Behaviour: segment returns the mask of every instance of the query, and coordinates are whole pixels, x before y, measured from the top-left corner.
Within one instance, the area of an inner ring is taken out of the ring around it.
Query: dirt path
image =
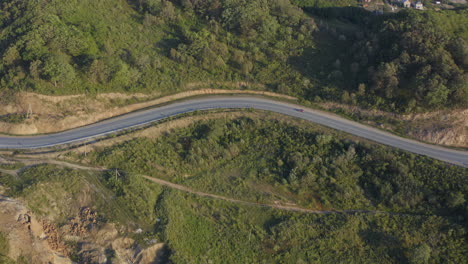
[[[255,206],[267,207],[274,208],[282,210],[302,212],[306,213],[321,214],[325,214],[344,213],[348,214],[359,213],[387,213],[385,212],[364,210],[315,210],[298,207],[292,206],[288,206],[276,204],[271,204],[250,202],[231,198],[219,195],[207,193],[196,191],[190,188],[177,184],[166,181],[161,179],[148,176],[144,175],[140,175],[147,179],[160,185],[166,186],[171,188],[186,192],[199,196],[212,198],[240,204]]]
[[[359,213],[380,214],[378,213],[387,214],[395,214],[402,215],[402,213],[395,213],[382,211],[370,210],[315,210],[299,207],[287,205],[274,204],[260,203],[245,201],[214,194],[197,191],[185,186],[177,184],[157,178],[145,175],[139,175],[148,180],[163,186],[189,193],[202,197],[206,197],[230,202],[240,204],[272,208],[283,210],[307,213],[318,214],[354,214]],[[26,166],[17,170],[0,170],[0,172],[16,176],[23,170],[29,167],[44,164],[51,164],[74,169],[97,171],[106,171],[109,169],[102,167],[90,167],[52,159],[26,159],[12,158],[7,160],[21,162],[26,165]]]
[[[5,158],[0,156],[0,164],[3,162],[20,162],[25,165],[25,166],[16,170],[10,170],[0,169],[0,171],[10,175],[14,174],[18,175],[22,171],[30,167],[45,164],[50,164],[75,169],[85,170],[100,171],[104,171],[108,169],[98,167],[94,167],[84,166],[63,161],[52,159],[40,159],[18,158]]]
[[[16,170],[12,170],[2,169],[0,167],[0,173],[8,174],[16,177],[18,174]]]

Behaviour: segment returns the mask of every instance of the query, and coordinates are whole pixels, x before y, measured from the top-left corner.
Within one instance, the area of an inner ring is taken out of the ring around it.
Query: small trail
[[[197,191],[187,187],[157,178],[151,177],[152,176],[140,175],[149,180],[158,184],[189,193],[199,196],[212,198],[245,205],[266,207],[279,209],[282,210],[301,212],[305,213],[322,214],[336,214],[343,213],[347,214],[364,213],[388,213],[386,212],[375,211],[365,210],[315,210],[298,207],[293,206],[289,206],[274,204],[258,203],[239,200],[219,195]]]
[[[0,167],[0,173],[2,173],[14,176],[15,177],[19,176],[18,175],[17,170],[13,170],[1,169]]]
[[[33,166],[35,166],[45,164],[49,164],[56,165],[69,168],[83,170],[100,171],[104,171],[108,170],[108,169],[101,167],[92,167],[75,164],[63,161],[56,160],[52,159],[36,159],[14,158],[8,158],[8,159],[0,157],[0,162],[1,164],[2,160],[6,160],[23,163],[25,166],[16,170],[4,170],[6,174],[11,174],[11,172],[18,174],[22,171]]]
[[[202,197],[206,197],[230,202],[252,206],[257,206],[271,208],[282,210],[324,215],[331,214],[356,214],[360,213],[375,214],[408,215],[413,215],[413,214],[389,212],[373,210],[316,210],[293,206],[288,205],[272,204],[252,202],[240,200],[219,195],[197,191],[185,186],[177,184],[157,178],[145,175],[138,175],[148,180],[163,186],[189,193]],[[16,170],[8,170],[0,169],[0,172],[12,175],[17,176],[24,170],[30,167],[45,164],[51,164],[74,169],[103,172],[110,170],[104,167],[90,167],[52,159],[29,159],[9,158],[10,161],[22,162],[25,166]],[[0,156],[0,164],[2,159]]]

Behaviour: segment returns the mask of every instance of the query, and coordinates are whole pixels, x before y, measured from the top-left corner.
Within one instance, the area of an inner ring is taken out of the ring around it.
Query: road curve
[[[367,126],[340,117],[326,112],[307,108],[293,104],[259,97],[245,96],[209,96],[209,97],[186,100],[155,108],[131,113],[86,126],[58,133],[34,136],[0,136],[0,149],[34,149],[55,146],[84,140],[112,133],[121,130],[146,124],[172,116],[199,110],[230,108],[251,108],[275,112],[299,118],[352,134],[363,138],[396,148],[423,155],[464,167],[468,167],[468,152],[455,150],[427,144],[404,138]],[[305,111],[298,111],[299,107]]]

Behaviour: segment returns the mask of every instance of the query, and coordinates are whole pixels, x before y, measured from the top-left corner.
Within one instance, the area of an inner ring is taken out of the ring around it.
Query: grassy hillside
[[[128,92],[156,92],[169,93],[186,89],[186,84],[195,82],[220,81],[225,82],[248,81],[266,85],[266,89],[298,96],[310,100],[327,99],[389,110],[414,111],[416,107],[431,108],[465,105],[468,97],[466,82],[466,11],[453,11],[418,13],[404,11],[402,15],[376,17],[361,9],[348,7],[357,1],[333,1],[243,0],[154,0],[126,1],[122,0],[84,1],[31,1],[10,0],[0,3],[0,91],[24,90],[50,94],[96,93],[113,91]],[[306,7],[307,13],[297,6]]]
[[[451,223],[441,217],[429,216],[349,215],[333,215],[325,216],[283,212],[256,208],[230,205],[221,202],[205,201],[191,197],[186,197],[171,193],[163,200],[169,213],[164,231],[173,252],[171,259],[175,263],[184,262],[203,263],[211,260],[214,263],[237,263],[241,262],[256,263],[335,263],[339,262],[354,263],[388,263],[401,262],[418,263],[419,258],[435,263],[447,261],[463,261],[462,247],[467,244],[459,234],[465,233],[459,224]],[[444,228],[454,230],[453,235],[445,236]]]
[[[291,212],[254,206],[247,206],[196,196],[165,188],[162,192],[160,187],[133,176],[122,175],[118,190],[107,175],[94,175],[84,172],[65,170],[50,166],[43,166],[26,170],[16,181],[22,181],[30,175],[39,178],[34,182],[30,182],[21,190],[16,189],[15,196],[23,197],[35,213],[51,216],[40,208],[50,212],[52,207],[58,208],[66,216],[72,216],[70,209],[80,209],[75,205],[71,205],[68,201],[79,199],[84,193],[90,200],[90,206],[99,213],[100,224],[105,222],[118,223],[121,235],[127,235],[140,241],[144,247],[148,241],[155,239],[168,245],[168,263],[270,263],[274,262],[287,263],[334,263],[338,262],[357,263],[393,263],[397,262],[410,263],[440,263],[447,262],[462,263],[466,257],[466,228],[458,215],[445,216],[428,214],[342,214],[320,215]],[[52,199],[48,196],[43,197],[44,192],[53,195],[62,195],[61,199]],[[136,234],[130,231],[140,227],[144,229],[144,233]],[[79,245],[74,253],[79,260]],[[7,176],[1,176],[0,179],[3,185]],[[56,220],[60,226],[64,220]]]

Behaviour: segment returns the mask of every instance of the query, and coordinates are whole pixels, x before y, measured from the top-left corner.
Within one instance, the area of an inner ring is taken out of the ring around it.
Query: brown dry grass
[[[291,100],[295,100],[296,98],[271,92],[247,90],[242,89],[246,87],[251,87],[255,89],[264,89],[263,85],[244,82],[230,83],[190,83],[185,88],[189,91],[161,97],[160,93],[146,94],[139,93],[135,94],[109,93],[101,94],[94,97],[82,95],[58,96],[49,96],[26,92],[20,93],[0,108],[0,115],[27,112],[30,107],[33,111],[33,117],[23,123],[15,124],[0,122],[0,133],[24,135],[40,133],[52,133],[82,126],[119,115],[145,108],[192,96],[213,94],[229,94],[233,93],[263,95]],[[430,143],[459,147],[468,147],[468,109],[437,111],[420,114],[402,115],[376,110],[368,110],[353,106],[331,102],[327,102],[318,104],[326,110],[339,109],[351,114],[360,114],[362,122],[391,131],[397,132],[405,136]],[[380,123],[372,120],[381,117],[391,121],[392,119],[403,125],[393,125],[389,123]],[[220,86],[234,89],[213,89],[209,88],[203,89],[203,87],[220,87]]]
[[[61,159],[73,162],[82,162],[87,163],[87,159],[82,155],[94,151],[101,151],[103,148],[141,137],[152,138],[156,138],[166,133],[170,133],[175,129],[189,126],[199,121],[206,121],[216,119],[223,119],[232,120],[241,117],[246,117],[254,119],[267,120],[276,120],[292,125],[313,127],[327,133],[336,133],[342,135],[346,135],[350,138],[357,140],[363,140],[356,137],[302,120],[275,113],[263,111],[234,110],[228,111],[215,111],[204,112],[197,115],[193,115],[163,122],[158,124],[138,131],[123,135],[106,139],[83,146],[77,147],[70,150],[59,151],[50,153],[33,154],[29,155],[23,154],[17,154],[16,157],[21,157],[25,158],[32,157],[39,157],[47,159]],[[80,159],[76,159],[72,156],[66,154],[71,152],[78,155]],[[9,151],[5,151],[0,153],[6,155],[14,155]]]
[[[297,126],[305,121],[293,119],[289,117],[273,113],[257,111],[253,112],[238,110],[239,111],[219,112],[209,112],[198,115],[181,118],[164,122],[154,126],[132,133],[113,138],[108,139],[85,146],[80,147],[73,150],[76,153],[83,153],[97,150],[136,138],[146,137],[147,138],[157,138],[165,133],[169,133],[175,129],[189,126],[200,121],[206,121],[216,119],[223,119],[232,120],[241,117],[248,117],[254,119],[272,119],[296,124]]]
[[[70,129],[97,122],[101,120],[124,114],[144,108],[154,106],[176,100],[193,96],[204,95],[227,94],[247,94],[262,95],[293,100],[297,98],[270,92],[245,90],[199,89],[201,90],[188,91],[159,98],[160,94],[124,94],[116,93],[100,94],[95,97],[91,97],[83,95],[59,96],[49,96],[24,92],[17,94],[15,98],[9,102],[0,109],[0,115],[4,115],[14,113],[25,113],[31,108],[33,112],[33,117],[21,123],[15,124],[0,122],[0,133],[16,134],[23,135],[41,133],[51,133]],[[193,88],[200,84],[193,84]]]
[[[397,132],[411,138],[430,143],[458,147],[468,147],[468,109],[441,110],[437,111],[404,115],[376,110],[369,110],[349,105],[332,102],[325,102],[318,105],[327,110],[335,110],[339,109],[349,114],[360,115],[363,122],[373,126],[383,128],[393,132]],[[387,122],[376,122],[375,119],[387,120]],[[391,123],[399,123],[399,126],[392,125]]]

